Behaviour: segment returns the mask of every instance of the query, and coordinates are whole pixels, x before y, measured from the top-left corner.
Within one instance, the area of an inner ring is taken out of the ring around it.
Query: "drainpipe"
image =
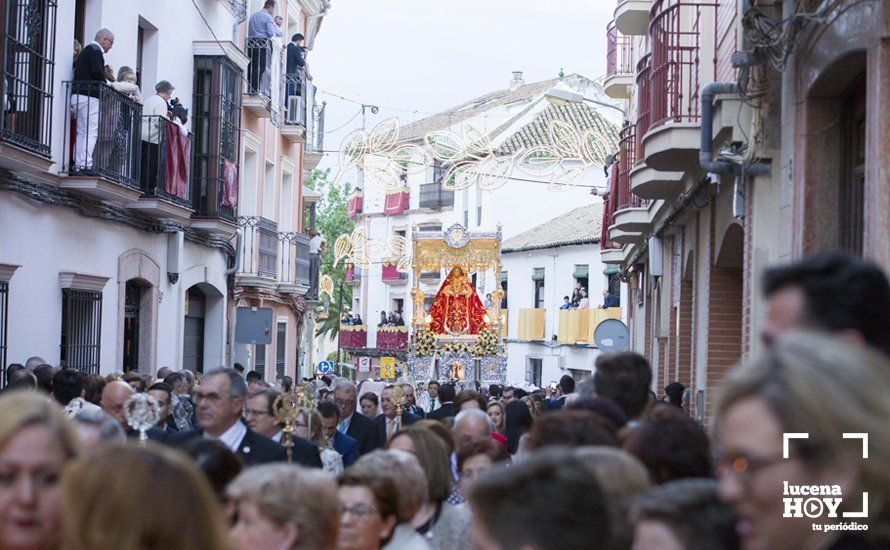
[[[228,277],[234,275],[237,271],[240,265],[241,252],[242,248],[242,229],[239,228],[236,232],[235,254],[234,259],[234,263],[232,267],[228,268],[225,272],[225,276]]]
[[[705,85],[701,91],[701,112],[700,149],[699,158],[700,166],[709,173],[724,175],[729,174],[749,176],[769,175],[770,171],[770,165],[765,163],[758,163],[746,165],[742,165],[712,159],[713,147],[713,109],[715,96],[726,94],[737,94],[739,90],[737,83],[728,83],[713,82]]]

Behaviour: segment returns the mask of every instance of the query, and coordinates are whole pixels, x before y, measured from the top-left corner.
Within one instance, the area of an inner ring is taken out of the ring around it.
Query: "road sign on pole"
[[[325,360],[318,363],[317,369],[319,373],[325,374],[333,372],[335,363],[333,361],[329,361]]]

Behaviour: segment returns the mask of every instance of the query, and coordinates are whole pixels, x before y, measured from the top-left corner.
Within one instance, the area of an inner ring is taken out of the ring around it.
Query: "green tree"
[[[328,335],[332,338],[337,338],[339,331],[341,292],[344,308],[348,308],[352,301],[352,289],[349,285],[343,284],[345,267],[342,261],[334,268],[334,243],[339,236],[353,231],[354,223],[348,216],[348,196],[352,186],[345,182],[334,183],[330,179],[330,169],[321,170],[315,169],[305,183],[307,187],[321,194],[321,200],[317,206],[316,219],[316,228],[325,239],[326,245],[322,260],[321,273],[330,276],[334,283],[334,297],[327,306],[328,316],[317,326],[316,335],[321,336]]]

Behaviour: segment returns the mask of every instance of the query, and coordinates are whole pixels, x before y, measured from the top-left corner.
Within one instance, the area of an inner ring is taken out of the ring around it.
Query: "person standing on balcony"
[[[166,122],[169,118],[170,107],[168,102],[175,88],[169,81],[163,80],[155,86],[156,94],[146,99],[143,109],[143,116],[141,150],[141,167],[140,178],[143,189],[154,189],[158,184],[161,154],[160,146],[161,142],[161,137],[166,131]]]
[[[318,300],[318,291],[319,275],[321,264],[321,257],[324,252],[325,240],[315,228],[310,228],[309,233],[310,239],[309,243],[310,263],[310,282],[308,291],[306,297],[311,300]]]
[[[72,91],[70,106],[75,118],[76,130],[74,153],[74,172],[93,169],[93,153],[98,136],[100,103],[100,85],[107,85],[104,54],[110,50],[114,42],[114,35],[110,30],[103,28],[96,33],[94,42],[87,45],[78,56],[74,64]]]
[[[582,288],[580,292],[581,297],[578,304],[577,309],[581,310],[585,310],[589,309],[589,301],[586,289]]]
[[[266,0],[262,9],[252,14],[248,22],[248,39],[265,39],[263,45],[256,47],[249,53],[250,57],[250,84],[254,91],[260,91],[261,83],[265,84],[263,77],[267,71],[272,60],[270,53],[272,38],[283,36],[283,32],[276,23],[272,15],[275,10],[276,0]],[[269,90],[264,88],[262,92],[268,94]]]
[[[620,302],[618,297],[614,295],[608,290],[603,292],[604,302],[601,308],[620,307]]]
[[[305,68],[306,63],[304,57],[302,44],[304,40],[304,35],[297,33],[292,36],[292,41],[287,45],[286,64],[286,104],[289,114],[294,114],[290,112],[290,97],[302,95],[302,90],[300,89],[298,76]]]

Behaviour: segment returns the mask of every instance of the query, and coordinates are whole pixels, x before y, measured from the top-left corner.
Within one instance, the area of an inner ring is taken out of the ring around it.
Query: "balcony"
[[[263,288],[287,294],[304,294],[309,290],[310,276],[309,237],[299,233],[277,231],[277,223],[265,217],[238,217],[238,225],[243,233],[240,269],[236,272],[236,285]]]
[[[609,265],[619,265],[623,263],[625,258],[625,252],[623,247],[614,247],[607,249],[601,249],[601,263]]]
[[[616,8],[614,14],[615,25],[619,32],[627,36],[642,36],[648,34],[649,14],[652,4],[652,0],[619,0]]]
[[[626,99],[630,97],[629,89],[634,83],[634,53],[633,43],[630,37],[619,33],[613,21],[608,24],[607,29],[607,71],[604,83],[604,90],[607,95],[615,99]]]
[[[170,218],[184,223],[189,221],[192,213],[191,204],[191,196],[189,188],[190,178],[191,153],[193,145],[193,134],[182,131],[180,126],[161,116],[143,116],[141,122],[141,137],[140,186],[143,194],[136,202],[129,204],[128,208],[164,218]]]
[[[517,339],[521,341],[535,341],[544,340],[545,328],[545,319],[546,311],[543,307],[533,309],[520,309],[519,311]]]
[[[631,187],[633,194],[644,199],[654,200],[661,199],[665,200],[674,198],[680,190],[683,176],[683,172],[660,172],[653,169],[644,163],[639,163],[630,171]]]
[[[278,291],[283,294],[295,294],[304,295],[309,291],[312,280],[309,246],[310,237],[301,233],[291,232],[281,232],[277,235],[279,242],[279,248]]]
[[[340,326],[338,339],[340,347],[351,349],[362,349],[367,347],[367,327],[363,325],[345,325],[341,324]]]
[[[447,207],[453,207],[454,203],[454,191],[446,190],[442,188],[441,181],[431,183],[420,184],[419,204],[420,208],[424,208],[439,209]]]
[[[396,264],[384,261],[382,268],[382,279],[385,284],[407,284],[408,274],[403,272],[398,271]]]
[[[408,346],[408,327],[404,326],[381,326],[377,328],[377,348],[389,350],[407,350]]]
[[[354,265],[347,265],[344,271],[344,281],[351,286],[357,286],[361,284],[362,276],[361,269],[357,270]]]
[[[650,127],[650,87],[651,65],[651,54],[646,54],[639,61],[637,65],[636,87],[637,93],[637,118],[634,130],[634,158],[637,163],[642,162],[645,156],[643,148],[642,139]]]
[[[15,171],[23,171],[45,175],[52,165],[50,145],[52,136],[52,109],[53,103],[55,30],[57,1],[36,3],[18,2],[4,2],[2,10],[3,32],[0,36],[0,75],[4,101],[2,114],[0,118],[0,167]]]
[[[716,70],[716,23],[717,12],[715,3],[689,0],[655,0],[650,15],[650,33],[652,48],[650,87],[650,128],[642,138],[646,164],[657,171],[685,171],[696,166],[700,134],[700,110],[699,91],[703,83],[713,80]]]
[[[410,189],[406,184],[405,186],[397,189],[388,190],[385,192],[384,215],[389,216],[402,214],[408,210],[410,199]]]
[[[559,310],[557,338],[558,343],[569,344],[586,343],[589,330],[589,325],[591,310]]]
[[[599,324],[607,319],[614,319],[621,320],[622,311],[620,307],[612,307],[608,308],[597,308],[589,310],[590,318],[588,325],[588,332],[586,340],[590,345],[595,345],[595,331]]]
[[[306,143],[312,136],[312,129],[315,89],[311,82],[307,79],[304,70],[296,74],[284,74],[284,123],[281,127],[281,135],[295,143]]]
[[[243,107],[258,117],[263,118],[271,118],[273,110],[272,105],[272,96],[273,82],[278,82],[280,76],[281,56],[281,46],[273,46],[272,40],[268,38],[247,38],[245,44],[245,52],[249,60],[247,79],[247,86],[243,99]]]
[[[66,176],[61,183],[61,187],[82,192],[103,200],[127,204],[136,201],[142,194],[139,178],[141,134],[140,130],[142,106],[104,83],[94,82],[64,82],[66,105],[70,106],[65,132],[65,147],[63,156],[62,173]]]
[[[347,212],[349,218],[355,220],[363,211],[363,193],[358,188],[348,197]]]

